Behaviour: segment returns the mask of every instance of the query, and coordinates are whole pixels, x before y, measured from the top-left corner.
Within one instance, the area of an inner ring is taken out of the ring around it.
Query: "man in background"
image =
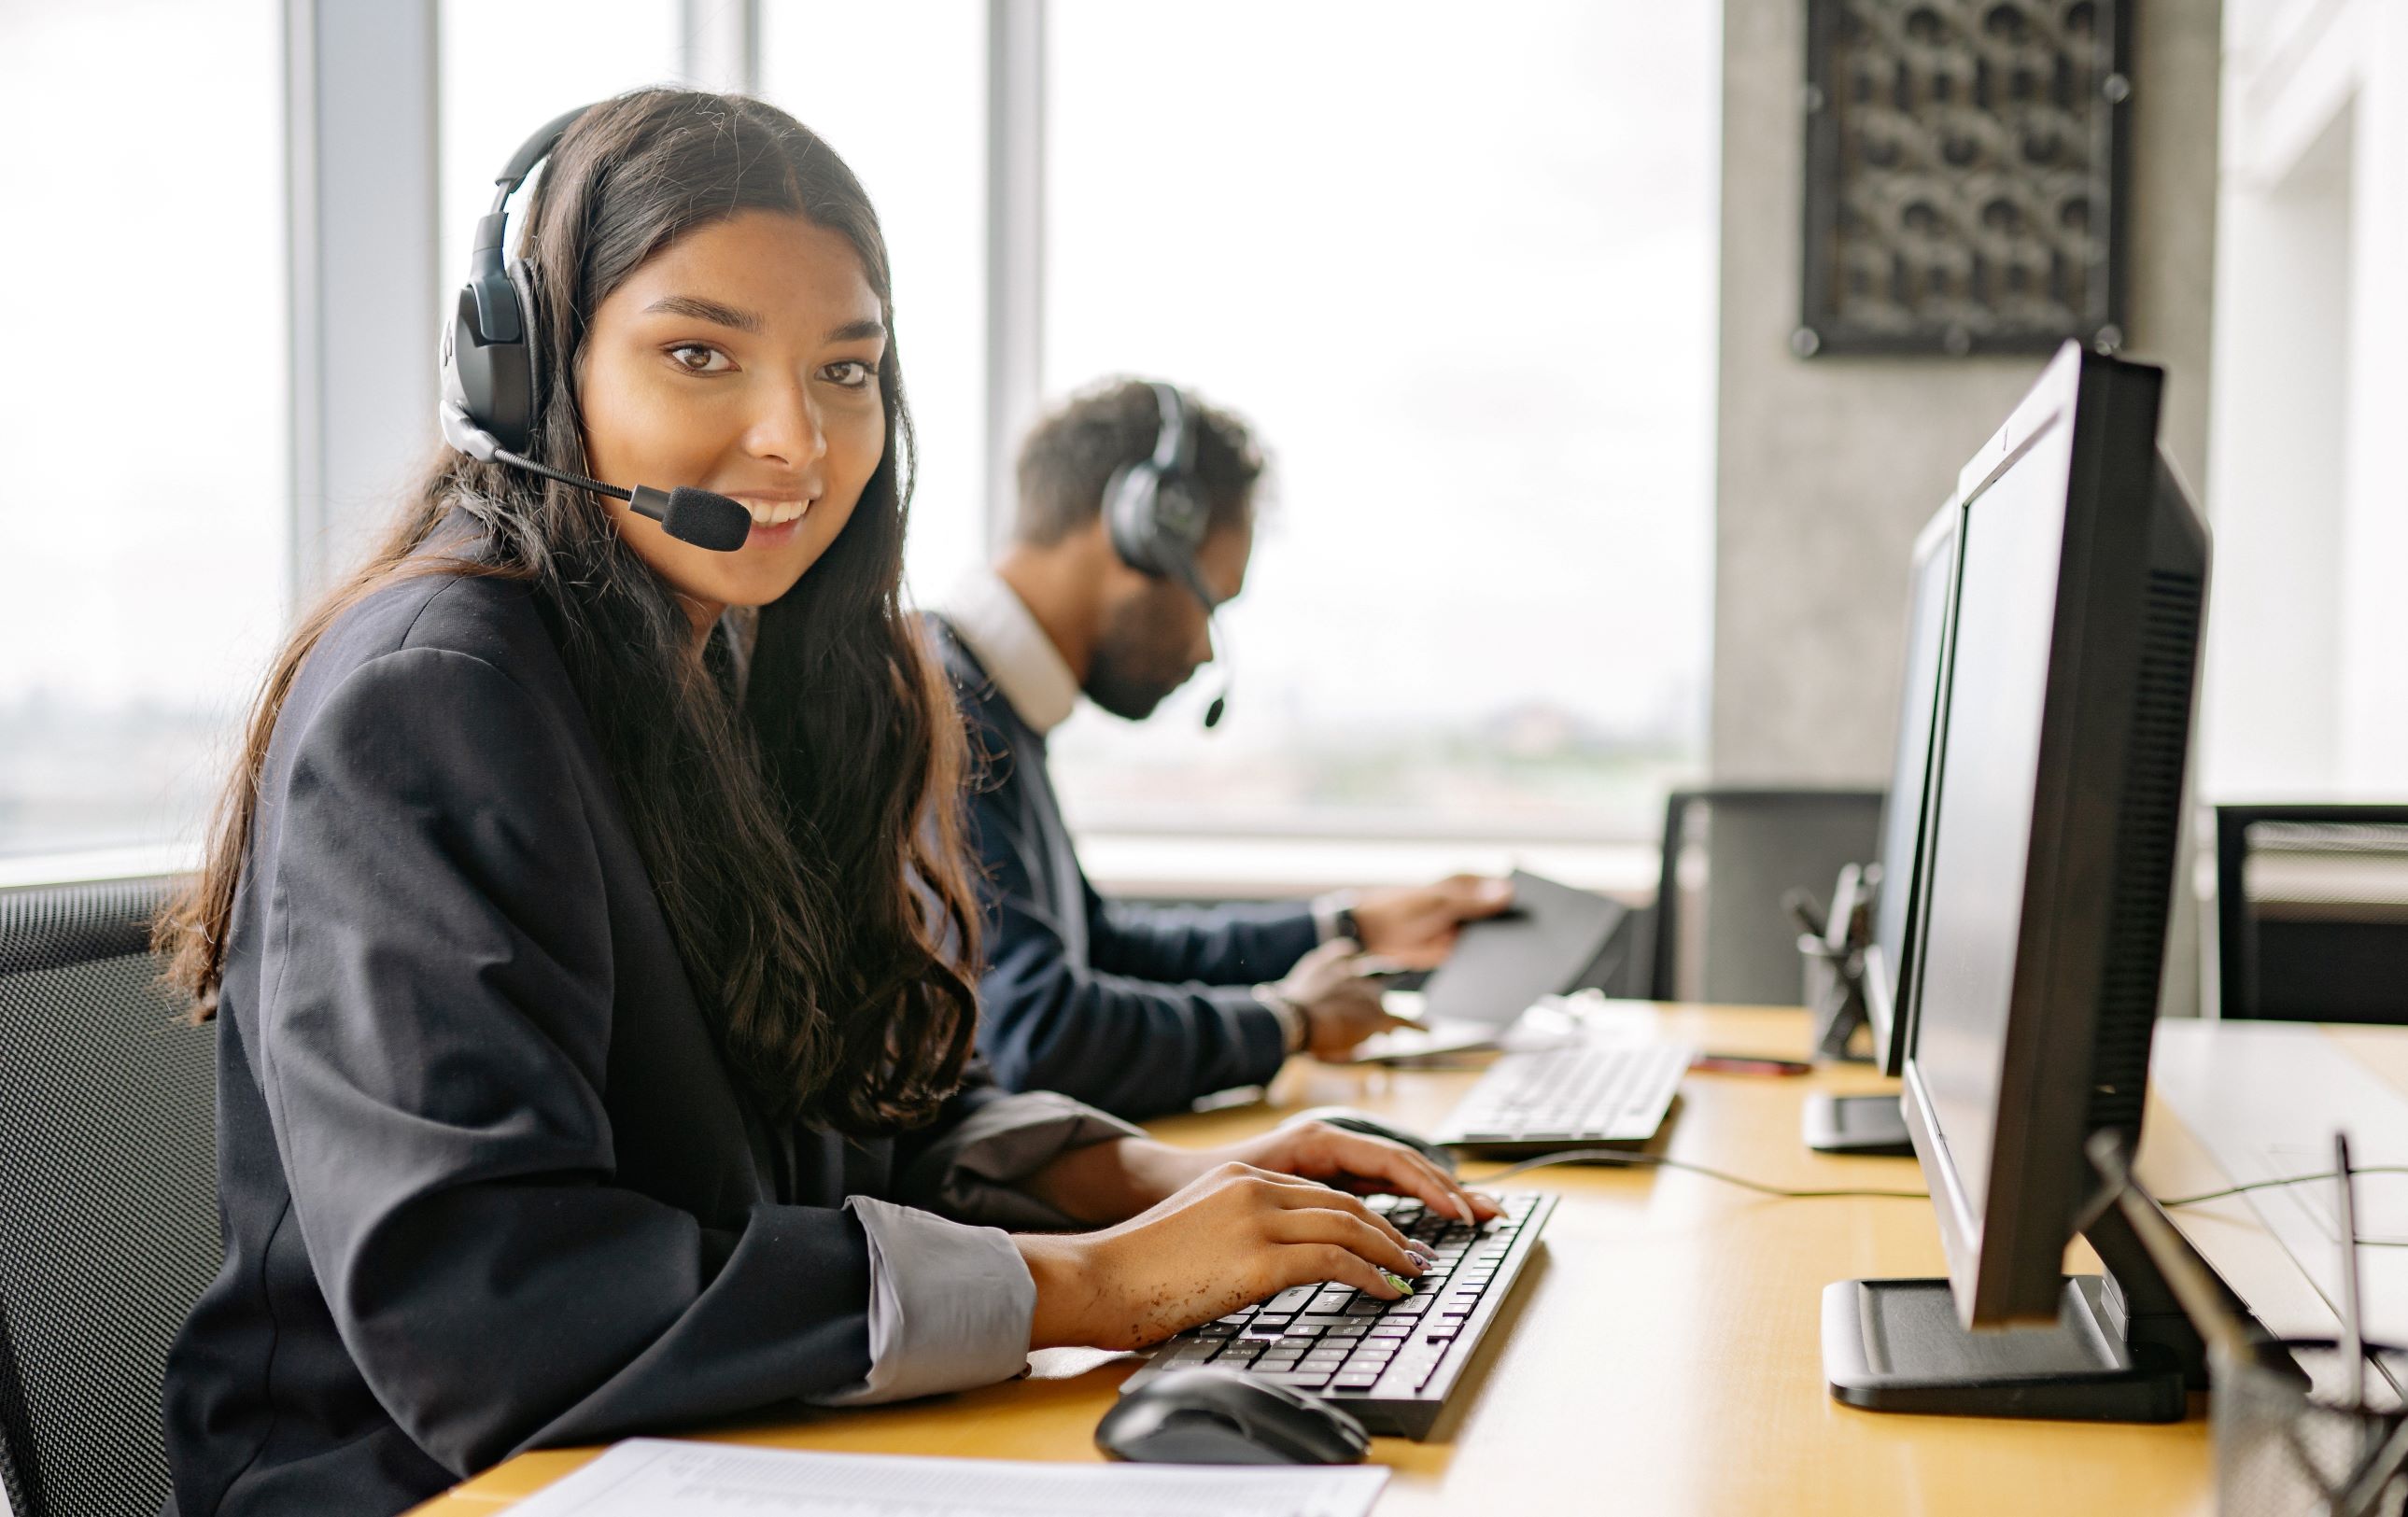
[[[1083,695],[1112,715],[1140,722],[1213,656],[1210,612],[1240,594],[1250,558],[1262,456],[1242,422],[1166,385],[1125,380],[1083,394],[1043,421],[1023,443],[1012,541],[997,564],[961,585],[930,621],[970,729],[976,768],[970,819],[988,881],[980,1045],[1004,1087],[1055,1090],[1130,1118],[1182,1109],[1211,1091],[1266,1082],[1297,1052],[1335,1059],[1390,1024],[1369,968],[1432,966],[1447,954],[1461,922],[1503,911],[1512,898],[1506,882],[1461,875],[1426,887],[1343,892],[1302,903],[1182,910],[1104,901],[1082,870],[1047,770],[1046,739]]]

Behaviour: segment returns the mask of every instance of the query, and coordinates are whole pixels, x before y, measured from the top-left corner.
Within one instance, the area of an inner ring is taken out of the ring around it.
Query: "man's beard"
[[[1167,585],[1156,585],[1111,609],[1092,657],[1083,693],[1101,709],[1131,722],[1142,721],[1194,674],[1196,666],[1181,653],[1165,651],[1175,647],[1182,636],[1176,614],[1182,591]]]

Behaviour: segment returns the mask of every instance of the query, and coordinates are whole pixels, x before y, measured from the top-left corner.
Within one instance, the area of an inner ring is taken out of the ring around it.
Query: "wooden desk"
[[[1820,1376],[1819,1293],[1833,1279],[1945,1272],[1928,1203],[1888,1199],[1771,1200],[1686,1173],[1557,1167],[1515,1182],[1564,1197],[1510,1306],[1429,1441],[1376,1440],[1371,1457],[1397,1471],[1378,1509],[1383,1517],[1439,1512],[1825,1513],[2200,1513],[2210,1509],[2210,1436],[2201,1417],[2168,1427],[1896,1417],[1857,1411],[1833,1403]],[[801,1412],[707,1435],[728,1441],[824,1450],[1068,1461],[1096,1460],[1092,1430],[1134,1361],[1119,1358],[1065,1378],[1039,1378],[895,1408]],[[1885,1089],[1871,1071],[1850,1067],[1797,1079],[1692,1075],[1671,1122],[1669,1153],[1789,1187],[1852,1185],[1922,1190],[1912,1161],[1818,1156],[1802,1148],[1799,1114],[1807,1092]],[[1344,1103],[1415,1126],[1432,1127],[1472,1081],[1468,1073],[1356,1071],[1300,1063],[1281,1076],[1272,1103],[1164,1121],[1154,1130],[1175,1142],[1234,1141],[1304,1106]],[[1795,1009],[1660,1008],[1664,1031],[1718,1050],[1802,1055],[1808,1027]],[[420,1509],[422,1517],[483,1517],[562,1476],[598,1450],[532,1453],[508,1462]],[[2204,1156],[2163,1112],[2156,1112],[2143,1174],[2161,1189],[2201,1177]],[[2245,1229],[2235,1222],[2227,1251],[2251,1255]],[[1082,1367],[1051,1354],[1044,1369]]]

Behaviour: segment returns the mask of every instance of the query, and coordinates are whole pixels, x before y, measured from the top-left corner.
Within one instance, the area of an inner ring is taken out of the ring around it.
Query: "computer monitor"
[[[1884,803],[1871,901],[1870,930],[1858,974],[1863,1019],[1870,1034],[1872,1058],[1887,1076],[1900,1075],[1910,1034],[1918,898],[1934,792],[1932,758],[1944,687],[1942,678],[1955,605],[1956,525],[1961,505],[1953,495],[1934,514],[1916,538],[1909,573],[1906,655],[1891,774]],[[1805,1144],[1815,1151],[1866,1156],[1912,1157],[1913,1150],[1899,1100],[1895,1095],[1816,1093],[1801,1109]],[[1844,902],[1834,901],[1830,937],[1840,937]]]
[[[1865,998],[1875,1059],[1888,1076],[1902,1074],[1912,1001],[1917,894],[1933,794],[1931,757],[1938,730],[1943,658],[1955,611],[1956,527],[1961,505],[1953,498],[1937,511],[1917,537],[1911,567],[1906,663],[1893,765],[1885,805],[1870,935],[1864,960]]]
[[[2084,1145],[2100,1130],[2137,1144],[2172,885],[2204,601],[2208,545],[2203,525],[2154,447],[2161,373],[2067,347],[1959,478],[1956,628],[1946,649],[1914,957],[1917,980],[1905,1066],[1905,1113],[1950,1264],[1947,1281],[1842,1281],[1825,1295],[1826,1372],[1841,1399],[1883,1410],[2141,1420],[2179,1419],[2197,1360],[2179,1312],[2114,1211],[2092,1216],[2100,1189]],[[2110,1277],[2063,1278],[2063,1252],[2079,1228],[2100,1252]]]

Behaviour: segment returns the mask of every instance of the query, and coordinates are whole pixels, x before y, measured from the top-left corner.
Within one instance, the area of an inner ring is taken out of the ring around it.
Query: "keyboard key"
[[[1371,1324],[1365,1320],[1348,1319],[1324,1332],[1325,1339],[1360,1338],[1368,1334]]]
[[[1301,1310],[1319,1292],[1322,1287],[1315,1285],[1298,1285],[1283,1290],[1262,1308],[1263,1314],[1291,1315]]]
[[[1323,1332],[1341,1324],[1345,1320],[1342,1316],[1334,1313],[1298,1316],[1290,1324],[1290,1331],[1306,1330]]]
[[[1400,1338],[1410,1337],[1415,1326],[1408,1321],[1388,1321],[1384,1320],[1373,1325],[1370,1331],[1370,1337],[1376,1338]]]

